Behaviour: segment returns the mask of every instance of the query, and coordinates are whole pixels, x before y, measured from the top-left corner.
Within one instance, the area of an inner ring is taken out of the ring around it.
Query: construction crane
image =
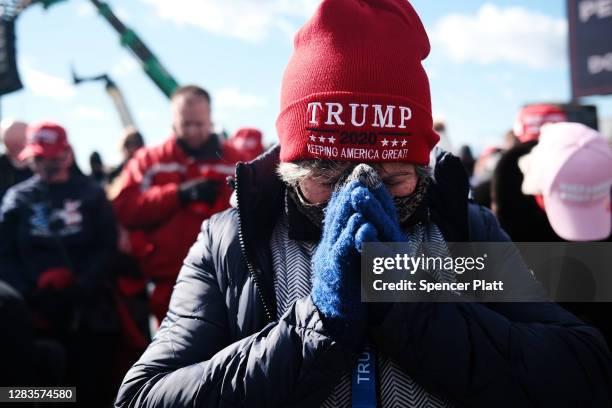
[[[73,67],[72,72],[73,85],[77,85],[88,82],[103,82],[105,86],[105,90],[113,102],[118,113],[124,129],[131,127],[136,128],[135,123],[129,109],[122,92],[113,80],[106,74],[98,75],[96,76],[84,77],[77,75]]]
[[[135,31],[125,25],[112,10],[108,3],[97,0],[89,0],[98,11],[115,30],[119,35],[121,45],[129,49],[138,60],[145,73],[166,96],[170,97],[174,91],[179,86],[177,82],[174,78],[165,68],[158,59],[136,33]],[[23,0],[16,6],[19,11],[28,6],[36,4],[40,4],[45,8],[67,0]]]
[[[97,0],[90,0],[102,16],[107,20],[120,36],[121,44],[129,49],[140,62],[143,69],[149,77],[167,97],[170,97],[174,91],[179,86],[177,82],[145,44],[132,29],[126,27],[112,11],[110,7],[107,3]]]
[[[142,69],[164,95],[169,98],[178,86],[177,82],[137,34],[123,23],[112,10],[108,3],[97,0],[89,0],[99,13],[113,28],[119,35],[121,45],[127,48],[140,63]],[[0,94],[10,93],[22,87],[17,70],[14,49],[14,23],[17,18],[27,7],[39,4],[46,9],[65,0],[0,0],[0,49],[7,55],[3,58],[0,54],[0,71],[3,75],[0,79]],[[134,122],[122,93],[113,80],[107,74],[84,78],[77,76],[73,68],[72,77],[74,85],[84,82],[97,81],[103,81],[105,85],[105,90],[111,98],[120,117],[123,127],[135,127]]]

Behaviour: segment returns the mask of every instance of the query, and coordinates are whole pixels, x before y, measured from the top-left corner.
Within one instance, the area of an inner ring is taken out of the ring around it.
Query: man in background
[[[54,123],[44,122],[27,126],[27,145],[20,154],[19,159],[27,161],[35,175],[9,189],[3,199],[0,211],[0,278],[27,300],[32,313],[33,323],[39,337],[58,341],[67,352],[67,373],[64,384],[78,387],[80,406],[94,407],[104,406],[113,390],[112,377],[112,359],[119,326],[109,289],[112,282],[111,263],[117,248],[116,225],[112,207],[103,190],[90,179],[73,171],[74,157],[64,128]]]
[[[160,146],[140,149],[126,165],[118,181],[118,190],[113,202],[119,221],[129,232],[131,252],[138,260],[143,272],[155,285],[150,301],[151,310],[160,322],[165,316],[174,284],[183,260],[198,234],[202,222],[214,214],[228,208],[231,191],[225,180],[234,173],[235,164],[241,157],[237,151],[212,132],[211,117],[211,98],[206,90],[192,85],[178,88],[171,99],[172,117],[172,135]]]
[[[31,177],[32,173],[25,161],[19,160],[18,156],[25,146],[25,135],[27,124],[19,121],[7,120],[0,123],[0,140],[4,146],[5,153],[0,155],[0,201],[8,189],[12,186]]]

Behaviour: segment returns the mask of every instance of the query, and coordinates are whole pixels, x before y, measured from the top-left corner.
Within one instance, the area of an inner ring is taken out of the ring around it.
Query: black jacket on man
[[[15,167],[12,163],[8,155],[2,154],[0,157],[0,201],[1,201],[7,190],[11,187],[30,178],[33,174],[31,170],[27,167],[20,169]]]
[[[277,148],[249,164],[239,164],[236,173],[237,207],[214,216],[203,223],[202,231],[187,257],[176,284],[168,313],[151,345],[126,376],[116,400],[116,407],[230,407],[319,406],[338,382],[342,373],[352,369],[356,357],[331,337],[309,296],[297,301],[279,320],[275,320],[275,301],[269,238],[284,204],[284,186],[275,174],[279,152]],[[463,303],[395,303],[378,325],[369,328],[369,336],[376,350],[391,358],[418,383],[430,391],[448,397],[459,406],[481,407],[568,406],[608,406],[609,353],[599,333],[553,303],[491,304]],[[458,159],[447,156],[436,167],[425,215],[438,224],[448,242],[467,241],[471,236],[481,240],[502,241],[508,239],[490,212],[467,203],[468,185]],[[497,272],[516,275],[517,280],[529,281],[535,297],[541,290],[516,253],[509,253],[507,261]],[[301,239],[313,233],[313,229],[302,225],[289,215],[290,238]]]
[[[9,190],[4,198],[0,211],[0,263],[1,273],[7,282],[11,283],[18,291],[27,296],[35,287],[38,276],[47,269],[57,267],[65,267],[73,271],[84,289],[93,288],[108,279],[110,262],[115,253],[117,245],[117,229],[112,207],[101,188],[84,176],[72,175],[67,183],[52,185],[45,184],[37,175],[15,186]]]

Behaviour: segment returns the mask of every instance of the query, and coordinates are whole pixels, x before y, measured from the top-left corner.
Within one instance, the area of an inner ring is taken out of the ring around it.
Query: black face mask
[[[324,211],[328,203],[328,202],[317,204],[310,204],[303,195],[299,187],[291,187],[287,189],[288,197],[294,202],[299,212],[305,216],[315,225],[320,228],[322,228],[323,220],[325,215]]]
[[[423,201],[429,184],[429,178],[419,178],[414,192],[407,196],[401,197],[394,197],[393,200],[397,210],[399,223],[402,224],[408,220],[412,216]]]
[[[407,196],[401,197],[393,197],[393,201],[395,205],[400,224],[408,220],[414,213],[423,200],[429,183],[429,179],[419,178],[417,185],[414,192]],[[340,177],[335,189],[337,191],[346,184],[354,180],[358,180],[370,189],[376,188],[382,184],[382,181],[376,170],[370,166],[365,164],[361,164],[354,167],[349,168],[344,176]],[[303,214],[314,224],[321,228],[325,215],[325,209],[328,203],[313,204],[309,204],[298,186],[297,188],[288,188],[288,195],[294,202],[299,211]]]
[[[409,195],[401,197],[393,197],[393,201],[396,209],[399,223],[403,223],[409,219],[414,213],[422,201],[425,195],[429,181],[428,179],[419,178],[415,190]],[[340,188],[344,185],[355,180],[359,181],[371,190],[378,188],[383,183],[376,169],[369,165],[361,163],[355,166],[352,170],[349,175],[344,178],[341,186],[337,186],[336,189]]]

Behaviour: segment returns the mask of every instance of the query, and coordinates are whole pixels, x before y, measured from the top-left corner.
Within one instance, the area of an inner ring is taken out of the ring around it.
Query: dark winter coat
[[[14,185],[26,180],[33,175],[31,170],[27,167],[22,169],[19,169],[13,166],[10,159],[5,153],[0,156],[0,202],[8,189]]]
[[[339,381],[340,375],[353,367],[354,356],[331,337],[310,297],[299,300],[279,320],[275,319],[273,274],[269,241],[275,223],[283,208],[284,187],[275,174],[279,151],[277,147],[250,164],[239,164],[237,170],[237,208],[225,211],[204,222],[198,240],[191,249],[177,280],[168,314],[152,344],[125,377],[116,401],[116,407],[230,407],[319,406]],[[495,304],[443,303],[395,303],[379,326],[369,327],[369,336],[377,350],[394,360],[417,382],[431,391],[448,397],[460,406],[482,407],[569,406],[608,406],[608,384],[609,354],[599,332],[552,303]],[[501,241],[509,239],[489,212],[476,206],[467,206],[468,183],[457,159],[446,155],[436,168],[425,211],[418,214],[437,223],[448,241],[484,240]],[[510,254],[497,273],[511,273],[519,280],[530,281],[529,273],[515,252]],[[304,239],[318,232],[290,214],[289,225],[291,239]],[[532,279],[532,293],[538,297],[541,287]]]
[[[9,190],[4,198],[0,213],[0,275],[26,297],[36,286],[36,282],[40,274],[49,268],[66,267],[73,272],[84,289],[97,287],[108,280],[110,263],[116,251],[117,243],[116,223],[112,207],[101,188],[84,176],[72,176],[68,182],[56,185],[48,185],[42,182],[38,176],[34,176],[26,181],[15,186]]]
[[[73,316],[68,316],[77,311],[94,329],[107,330],[114,328],[116,323],[106,289],[112,281],[111,263],[117,250],[117,229],[112,207],[103,190],[84,175],[72,175],[66,183],[51,185],[44,183],[37,175],[9,189],[5,196],[0,211],[0,279],[6,282],[19,292],[36,309],[58,325],[68,325]],[[71,271],[75,279],[75,284],[61,291],[38,290],[38,278],[46,271],[55,268],[66,268]]]

